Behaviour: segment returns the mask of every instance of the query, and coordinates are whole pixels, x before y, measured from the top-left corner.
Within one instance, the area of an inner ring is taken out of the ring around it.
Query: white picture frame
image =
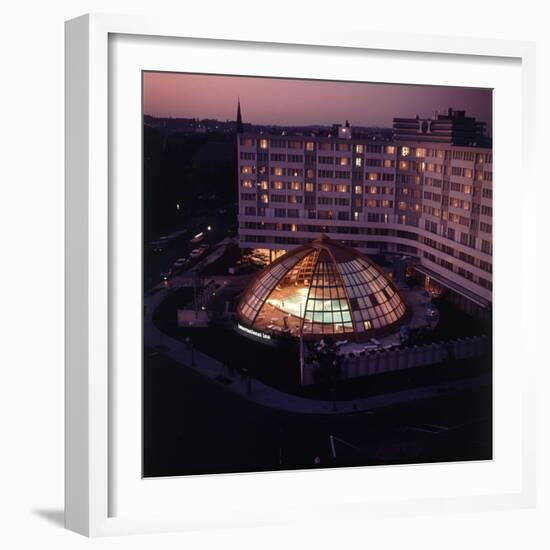
[[[518,425],[510,430],[508,448],[518,447],[514,460],[508,464],[505,456],[496,454],[491,468],[505,464],[495,476],[508,479],[511,484],[476,492],[465,486],[463,494],[442,495],[421,487],[427,476],[442,480],[452,472],[441,465],[428,465],[413,472],[419,485],[409,493],[396,494],[387,499],[347,493],[345,488],[363,473],[356,468],[330,475],[342,490],[337,492],[329,482],[326,490],[332,497],[321,509],[315,506],[314,495],[298,500],[292,508],[284,506],[285,493],[255,502],[253,506],[245,501],[260,485],[268,496],[274,481],[281,488],[298,482],[311,487],[311,480],[327,474],[323,471],[200,477],[190,479],[183,495],[213,495],[222,484],[225,492],[243,488],[239,502],[221,502],[207,515],[208,502],[198,503],[194,512],[186,508],[155,514],[144,506],[121,511],[116,493],[127,491],[126,501],[146,501],[158,495],[153,487],[174,492],[181,491],[181,480],[125,481],[120,474],[120,457],[134,456],[138,439],[124,440],[121,428],[128,425],[128,413],[139,411],[139,386],[127,385],[128,404],[122,404],[120,378],[112,372],[119,350],[114,350],[112,327],[119,323],[121,307],[116,308],[118,318],[113,318],[112,301],[120,299],[112,292],[113,256],[117,219],[123,207],[119,193],[110,187],[126,161],[119,162],[108,149],[117,125],[125,120],[110,110],[116,103],[117,91],[124,82],[113,70],[124,72],[123,61],[137,70],[129,51],[146,38],[160,37],[167,67],[176,40],[192,40],[195,53],[208,41],[208,48],[239,47],[261,48],[263,52],[280,47],[288,54],[315,52],[348,55],[370,52],[412,57],[420,55],[441,62],[465,59],[496,66],[514,64],[521,104],[520,110],[521,154],[514,175],[531,188],[531,198],[536,195],[536,183],[532,176],[533,138],[529,130],[535,123],[535,46],[529,42],[397,34],[374,32],[355,33],[344,29],[303,29],[298,36],[291,30],[219,28],[205,24],[179,22],[164,18],[105,15],[88,15],[66,22],[66,508],[66,528],[90,536],[184,530],[239,525],[280,524],[291,521],[324,521],[328,518],[360,519],[366,516],[383,516],[528,507],[535,501],[535,350],[519,341],[516,357],[523,357],[522,371],[507,379],[508,386],[495,384],[495,403],[511,398],[509,387],[522,388],[514,403]],[[522,231],[510,239],[533,269],[534,253],[528,237],[535,231],[534,215],[521,218]],[[534,317],[536,289],[532,287],[520,289],[522,306],[509,305],[522,319],[518,329],[520,341],[529,316]],[[407,466],[375,469],[370,479],[392,477],[406,485],[413,469]],[[494,111],[497,178],[499,168],[498,142],[504,143],[500,159],[505,159],[504,112]],[[507,306],[500,307],[498,297],[506,295],[505,281],[501,291],[496,280],[496,332],[506,329],[497,322]],[[193,66],[208,73],[206,58],[196,57]],[[505,223],[495,227],[496,240],[507,238]],[[293,67],[286,74],[268,73],[277,76],[300,76],[301,67]],[[504,247],[495,247],[495,257],[506,261]],[[129,492],[137,485],[147,485],[142,496]],[[506,190],[496,204],[506,205]],[[122,37],[122,50],[117,50],[116,37]],[[114,60],[110,58],[112,51],[123,52]],[[149,63],[142,69],[158,69]],[[483,476],[482,465],[476,475]],[[134,214],[132,223],[140,223]]]

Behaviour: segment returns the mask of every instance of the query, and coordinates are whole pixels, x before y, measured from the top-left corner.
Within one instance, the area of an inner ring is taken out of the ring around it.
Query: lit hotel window
[[[354,221],[358,221],[359,219],[359,212],[355,212],[354,211],[353,216]]]
[[[422,209],[421,208],[420,204],[416,203],[414,209],[415,207],[415,211],[418,212]]]
[[[332,184],[321,184],[320,186],[320,190],[323,192],[332,192],[333,188]]]
[[[409,168],[409,164],[408,161],[400,161],[399,164],[399,168],[402,170],[407,170]]]
[[[378,190],[377,186],[370,186],[369,189],[369,193],[371,194],[375,194],[379,191]]]
[[[372,172],[368,174],[368,179],[371,181],[377,181],[379,178],[377,173]]]
[[[417,148],[415,151],[415,156],[418,158],[427,156],[426,155],[426,149],[424,148]]]
[[[339,162],[340,165],[343,166],[348,166],[349,164],[349,158],[345,157],[340,157]]]
[[[399,211],[400,210],[406,210],[407,207],[406,202],[402,201],[401,200],[398,204]]]
[[[363,153],[364,149],[364,148],[363,144],[356,144],[355,149],[356,153],[361,154]]]
[[[361,185],[355,185],[354,188],[354,193],[357,194],[361,194],[363,189]]]
[[[365,330],[369,330],[372,329],[372,322],[369,320],[365,320],[364,322],[364,326]]]
[[[268,188],[268,181],[264,180],[263,179],[260,183],[260,188],[263,190],[267,190]]]
[[[296,191],[300,191],[302,187],[301,184],[301,182],[297,182],[295,181],[291,183],[291,189]]]
[[[284,183],[281,181],[274,181],[273,185],[274,189],[278,190],[282,190],[284,187]]]
[[[269,201],[269,196],[267,194],[263,194],[260,196],[260,200],[263,204],[267,204]]]
[[[389,154],[395,154],[395,150],[396,150],[395,146],[388,145],[387,147],[386,145],[386,153]]]
[[[362,165],[362,158],[358,157],[356,157],[355,160],[355,166],[357,167],[361,167]]]
[[[309,151],[313,151],[315,150],[315,146],[314,142],[306,142],[306,150]]]
[[[314,184],[310,182],[309,182],[305,184],[305,191],[308,192],[313,192],[314,190]]]
[[[401,156],[403,156],[404,157],[409,155],[410,153],[410,148],[408,147],[402,147],[401,150]]]
[[[471,186],[469,185],[464,185],[463,190],[464,193],[467,194],[471,194]]]
[[[283,174],[283,168],[279,167],[275,167],[274,170],[274,175],[278,176],[282,176]]]
[[[389,159],[387,159],[383,161],[383,166],[386,168],[392,168],[394,165],[394,161]]]
[[[252,174],[253,172],[253,166],[242,166],[241,169],[241,173],[246,174]]]
[[[346,185],[342,184],[338,184],[337,186],[336,184],[336,191],[345,193],[349,191],[349,187]]]
[[[260,148],[263,149],[267,149],[268,147],[268,140],[266,139],[260,139]]]
[[[251,188],[253,187],[253,183],[252,180],[243,180],[242,183],[242,187],[245,188]]]
[[[374,199],[368,199],[366,202],[366,206],[369,208],[376,208],[377,206],[377,201]]]
[[[291,230],[292,232],[296,232],[297,230],[297,225],[295,224],[291,224]]]

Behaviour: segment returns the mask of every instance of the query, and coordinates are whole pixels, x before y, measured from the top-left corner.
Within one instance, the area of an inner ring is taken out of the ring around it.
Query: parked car
[[[204,234],[205,233],[201,232],[197,234],[189,241],[193,244],[201,242],[204,238]]]
[[[155,252],[163,252],[166,248],[166,243],[163,241],[154,241],[152,242],[151,242],[150,246],[154,253]]]

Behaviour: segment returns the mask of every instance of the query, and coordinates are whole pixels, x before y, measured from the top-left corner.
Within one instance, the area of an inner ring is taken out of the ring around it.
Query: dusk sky
[[[487,123],[488,134],[492,134],[492,91],[488,89],[407,85],[358,83],[285,79],[144,72],[143,90],[144,114],[162,117],[181,117],[212,118],[224,121],[235,119],[237,98],[240,97],[243,121],[258,124],[279,124],[286,125],[321,124],[328,125],[348,119],[353,126],[382,126],[391,127],[393,116],[413,117],[417,114],[423,117],[432,116],[437,109],[443,114],[450,107],[459,110],[465,110],[467,114]]]

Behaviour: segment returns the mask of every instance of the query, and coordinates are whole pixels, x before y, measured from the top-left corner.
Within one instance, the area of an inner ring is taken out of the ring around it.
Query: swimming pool
[[[351,323],[351,315],[346,301],[340,299],[316,300],[316,311],[311,311],[314,301],[310,300],[309,306],[310,310],[305,311],[307,296],[307,289],[301,288],[294,293],[284,297],[272,298],[268,299],[267,303],[280,310],[300,318],[305,314],[305,319],[311,321],[318,323]]]

